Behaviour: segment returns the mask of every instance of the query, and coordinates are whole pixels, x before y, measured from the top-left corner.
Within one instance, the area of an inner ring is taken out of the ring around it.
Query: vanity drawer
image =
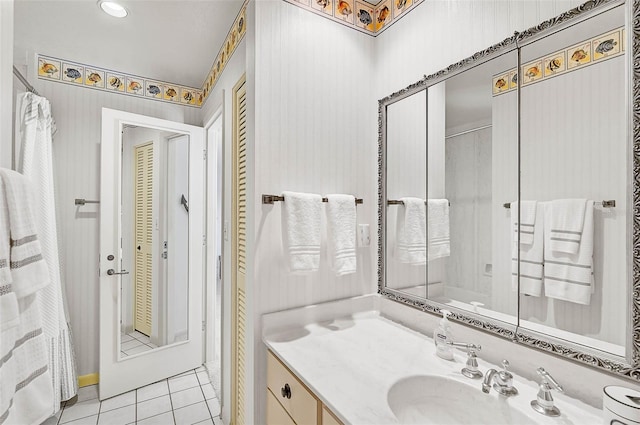
[[[295,425],[295,423],[279,402],[270,390],[267,390],[267,416],[266,425]]]
[[[298,425],[306,425],[317,424],[318,420],[318,416],[319,402],[307,388],[269,351],[267,362],[267,384],[269,389],[295,422]]]

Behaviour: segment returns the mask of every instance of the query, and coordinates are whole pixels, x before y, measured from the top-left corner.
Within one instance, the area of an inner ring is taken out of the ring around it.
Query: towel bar
[[[75,205],[95,204],[97,204],[101,201],[93,200],[88,200],[81,198],[76,198],[75,201]]]
[[[404,205],[404,202],[400,200],[388,200],[387,203],[389,205]],[[448,202],[449,206],[451,206],[451,204],[452,203]],[[425,205],[427,203],[426,199],[425,201]]]
[[[267,195],[263,194],[262,197],[262,203],[265,204],[272,204],[275,202],[284,202],[284,196],[272,195]],[[356,198],[355,201],[356,204],[363,204],[363,199],[359,198]],[[322,197],[322,202],[328,202],[328,199],[326,197]]]
[[[616,201],[614,200],[604,200],[600,202],[597,202],[593,205],[600,205],[605,208],[615,208],[616,206]],[[505,203],[504,202],[503,207],[509,209],[511,204],[509,203]]]

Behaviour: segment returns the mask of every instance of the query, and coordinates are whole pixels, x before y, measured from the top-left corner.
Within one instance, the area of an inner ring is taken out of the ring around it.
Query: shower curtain
[[[19,154],[16,165],[18,171],[30,179],[34,186],[36,222],[44,258],[48,266],[50,275],[50,284],[43,290],[40,299],[44,331],[49,357],[49,369],[51,373],[54,397],[53,413],[60,409],[60,402],[72,398],[77,392],[77,378],[71,331],[66,314],[59,264],[53,180],[52,139],[55,132],[55,123],[51,115],[50,103],[46,98],[30,93],[20,93],[17,98],[15,135],[17,144],[16,149]]]

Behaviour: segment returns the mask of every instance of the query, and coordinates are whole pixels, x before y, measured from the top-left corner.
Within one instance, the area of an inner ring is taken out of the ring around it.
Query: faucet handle
[[[447,344],[457,347],[466,348],[467,354],[467,359],[466,366],[460,371],[463,375],[471,379],[480,379],[483,375],[478,369],[478,364],[477,360],[476,351],[481,351],[481,346],[476,344],[468,343],[460,343],[449,341],[448,340]]]
[[[448,341],[447,340],[447,344],[455,347],[466,348],[468,354],[469,353],[482,350],[481,349],[481,345],[477,344],[456,342]]]
[[[540,382],[536,400],[531,401],[531,407],[536,411],[544,415],[554,417],[560,415],[560,410],[554,405],[554,401],[551,392],[552,388],[560,392],[564,392],[563,388],[544,368],[539,367],[536,371],[541,378],[541,382]]]
[[[564,391],[562,386],[542,367],[540,367],[536,370],[537,374],[541,377],[541,386],[545,383],[550,384],[551,387],[559,392],[563,393]]]

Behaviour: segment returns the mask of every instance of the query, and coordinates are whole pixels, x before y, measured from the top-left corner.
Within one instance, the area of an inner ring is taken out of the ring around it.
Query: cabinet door
[[[343,425],[327,408],[327,407],[323,405],[322,412],[322,425]]]

